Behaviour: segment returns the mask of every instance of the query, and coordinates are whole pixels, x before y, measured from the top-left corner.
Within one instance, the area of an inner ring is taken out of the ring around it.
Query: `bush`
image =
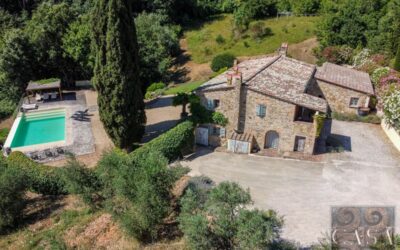
[[[360,122],[376,124],[380,124],[381,122],[381,118],[374,114],[370,114],[366,116],[360,116],[356,114],[340,113],[334,112],[333,111],[331,115],[332,117],[332,118],[337,120],[344,121]]]
[[[54,195],[65,194],[66,192],[64,187],[64,183],[61,177],[61,172],[60,168],[56,168],[44,165],[37,163],[30,159],[21,152],[12,152],[7,159],[9,167],[20,169],[25,173],[27,178],[26,181],[28,187],[31,191],[45,195]]]
[[[226,67],[229,68],[233,66],[235,58],[235,56],[229,53],[226,53],[218,55],[212,59],[211,68],[214,72],[218,72],[221,69]]]
[[[153,92],[157,90],[166,88],[166,84],[165,84],[161,82],[157,83],[153,83],[147,88],[146,92]]]
[[[16,223],[22,216],[22,212],[25,205],[24,199],[23,199],[26,187],[25,175],[21,169],[13,168],[8,168],[5,166],[5,162],[0,162],[0,169],[0,189],[0,233],[4,233],[8,229],[13,227]]]
[[[193,147],[194,143],[194,126],[191,121],[187,121],[177,125],[177,126],[165,133],[145,144],[140,148],[132,152],[130,156],[134,159],[146,153],[153,151],[158,151],[162,153],[169,161],[172,161],[182,157],[184,151],[191,151]]]
[[[224,127],[228,124],[228,120],[222,113],[218,112],[214,112],[212,115],[212,119],[213,123],[214,123],[223,127]]]
[[[253,24],[250,29],[252,36],[253,39],[260,39],[266,36],[272,35],[272,30],[269,28],[267,26],[266,28],[264,23],[260,21]]]
[[[223,182],[215,187],[210,189],[206,188],[188,188],[181,201],[182,211],[178,219],[181,225],[179,225],[185,236],[189,245],[195,249],[269,249],[268,245],[279,239],[279,231],[282,226],[282,219],[273,211],[250,210],[246,208],[252,203],[249,191],[241,188],[238,184],[229,182]]]
[[[1,101],[0,99],[0,120],[3,119],[4,119],[12,115],[15,110],[17,105],[16,104],[14,101],[6,99],[2,99]]]
[[[215,39],[218,44],[222,44],[225,43],[225,40],[222,35],[219,34],[216,38],[217,39]]]
[[[0,129],[0,145],[3,145],[5,142],[9,132],[9,129],[7,128],[2,128],[4,129]]]
[[[164,89],[158,89],[153,92],[146,92],[145,97],[146,100],[150,100],[158,97],[162,95],[163,95],[164,91]]]
[[[100,181],[97,177],[94,171],[81,164],[72,156],[68,161],[67,165],[60,169],[62,179],[65,184],[65,189],[68,193],[72,194],[76,194],[82,197],[83,201],[87,203],[93,207],[99,196],[95,194],[101,189]]]
[[[397,90],[392,93],[384,98],[384,109],[385,119],[388,124],[395,129],[395,130],[400,131],[400,90]]]

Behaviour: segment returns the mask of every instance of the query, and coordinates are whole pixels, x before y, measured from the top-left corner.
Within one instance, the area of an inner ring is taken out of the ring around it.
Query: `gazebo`
[[[60,79],[44,79],[46,80],[34,81],[30,81],[26,89],[26,93],[28,97],[28,101],[30,104],[30,100],[29,95],[31,95],[35,96],[38,92],[42,93],[43,92],[47,92],[52,90],[58,92],[61,100],[63,99],[62,94],[61,83]]]

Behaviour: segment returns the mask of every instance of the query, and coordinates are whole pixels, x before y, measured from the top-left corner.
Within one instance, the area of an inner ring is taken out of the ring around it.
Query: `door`
[[[305,137],[297,136],[296,135],[295,142],[295,146],[294,151],[300,152],[304,152],[306,139]]]
[[[199,127],[197,128],[196,129],[196,144],[202,145],[204,146],[208,146],[208,139],[209,133],[208,128]]]
[[[266,135],[265,148],[270,149],[278,149],[279,143],[279,134],[275,131],[268,131]]]
[[[240,153],[245,154],[249,153],[250,144],[249,142],[233,140],[228,140],[228,151],[236,153]]]

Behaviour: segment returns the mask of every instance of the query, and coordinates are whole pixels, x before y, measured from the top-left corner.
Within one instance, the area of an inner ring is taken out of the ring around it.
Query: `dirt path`
[[[199,64],[191,60],[191,56],[188,51],[188,47],[186,39],[180,39],[180,47],[182,52],[181,55],[176,58],[176,65],[173,70],[176,72],[178,76],[175,82],[178,83],[193,81],[204,80],[208,78],[212,73],[209,63]]]
[[[317,60],[313,53],[313,49],[316,48],[319,44],[316,37],[312,38],[296,44],[289,44],[289,48],[288,53],[290,56],[298,60],[306,62],[312,64],[316,64]]]

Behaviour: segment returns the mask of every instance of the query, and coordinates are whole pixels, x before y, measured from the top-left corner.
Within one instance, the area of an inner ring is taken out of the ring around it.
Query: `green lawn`
[[[196,89],[205,82],[203,81],[195,81],[193,82],[183,83],[167,89],[163,94],[166,95],[172,95],[176,94],[180,92],[188,93],[191,92]]]
[[[192,56],[192,60],[198,63],[203,63],[211,61],[214,56],[223,52],[230,52],[237,56],[251,56],[271,53],[277,50],[280,46],[282,42],[288,42],[289,44],[298,43],[315,36],[315,27],[320,17],[282,17],[278,19],[273,18],[262,20],[272,31],[272,35],[256,40],[252,38],[250,30],[245,33],[241,39],[235,41],[232,36],[232,15],[223,15],[214,20],[204,23],[201,27],[185,32],[185,36],[187,39],[189,51]],[[226,40],[221,44],[216,43],[216,38],[219,34]]]

